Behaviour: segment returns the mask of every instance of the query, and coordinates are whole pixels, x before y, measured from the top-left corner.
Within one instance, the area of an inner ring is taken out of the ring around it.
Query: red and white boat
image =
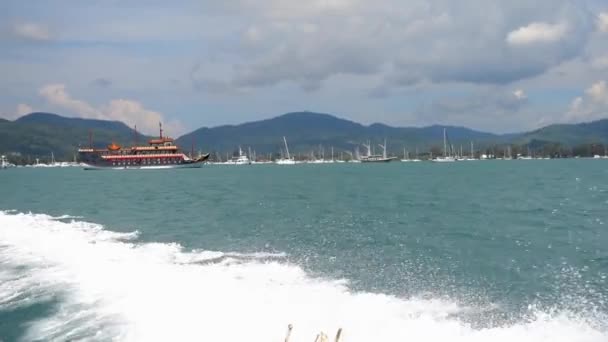
[[[80,162],[85,164],[85,170],[109,169],[162,169],[185,168],[199,168],[209,157],[208,153],[200,156],[196,158],[192,158],[183,153],[178,146],[174,144],[174,139],[163,136],[163,131],[161,125],[159,138],[149,140],[147,146],[135,146],[124,148],[117,144],[113,143],[104,149],[97,149],[92,147],[86,148],[80,148],[78,151]]]

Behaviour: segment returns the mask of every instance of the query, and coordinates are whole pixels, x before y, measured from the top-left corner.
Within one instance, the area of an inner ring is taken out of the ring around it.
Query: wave
[[[569,341],[608,341],[608,332],[599,327],[598,319],[565,312],[543,312],[532,309],[530,318],[508,324],[491,324],[484,328],[477,328],[458,318],[458,314],[472,309],[453,301],[435,298],[398,298],[392,295],[350,291],[347,280],[321,279],[310,276],[301,267],[289,263],[283,253],[259,253],[247,254],[204,251],[186,251],[177,243],[138,243],[137,232],[123,233],[110,231],[97,224],[80,221],[63,222],[47,215],[0,212],[0,310],[8,310],[57,297],[61,304],[46,316],[30,324],[23,338],[27,340],[65,340],[80,339],[138,341],[194,340],[211,341],[283,341],[288,323],[294,326],[291,341],[313,341],[318,331],[333,332],[343,327],[343,341]]]

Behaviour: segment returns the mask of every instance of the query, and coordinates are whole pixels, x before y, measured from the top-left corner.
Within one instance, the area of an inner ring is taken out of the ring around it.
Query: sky
[[[155,132],[160,120],[168,133],[177,136],[204,126],[209,127],[264,119],[295,111],[324,112],[365,124],[380,122],[395,126],[456,125],[497,133],[531,130],[553,123],[585,122],[608,117],[608,0],[419,0],[227,0],[223,1],[37,0],[4,0],[0,2],[0,117],[13,119],[33,111],[45,111],[75,117],[120,120],[147,133]]]

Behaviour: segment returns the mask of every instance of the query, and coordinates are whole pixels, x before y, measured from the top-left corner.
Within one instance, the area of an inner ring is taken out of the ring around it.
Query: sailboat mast
[[[286,151],[287,159],[292,159],[290,158],[290,154],[289,152],[287,143],[286,138],[285,136],[283,137]]]
[[[195,141],[195,137],[194,135],[192,136],[191,147],[190,158],[194,158],[194,151]]]
[[[386,160],[387,156],[387,141],[385,138],[383,148],[383,158],[385,158]]]
[[[138,144],[138,140],[137,127],[138,126],[134,125],[133,136],[133,140],[134,146],[137,146]]]
[[[444,127],[443,132],[443,136],[444,148],[444,152],[443,150],[444,157],[447,157],[447,143],[446,130]]]

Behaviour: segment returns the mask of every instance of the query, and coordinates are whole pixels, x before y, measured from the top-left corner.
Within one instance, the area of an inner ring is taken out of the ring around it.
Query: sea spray
[[[578,341],[591,342],[608,340],[608,333],[595,324],[596,317],[576,316],[564,311],[550,312],[534,311],[530,318],[506,325],[498,324],[480,330],[459,319],[457,313],[468,309],[457,302],[438,298],[399,298],[386,294],[350,291],[347,280],[314,278],[298,266],[285,261],[283,254],[246,254],[205,251],[185,251],[178,243],[141,243],[137,241],[137,233],[117,233],[96,224],[80,221],[63,222],[47,215],[0,212],[0,310],[7,312],[38,302],[53,300],[58,302],[48,314],[23,326],[23,340],[78,339],[137,341],[283,341],[287,324],[295,325],[290,341],[312,341],[319,331],[331,332],[343,327],[342,341],[553,341]]]

